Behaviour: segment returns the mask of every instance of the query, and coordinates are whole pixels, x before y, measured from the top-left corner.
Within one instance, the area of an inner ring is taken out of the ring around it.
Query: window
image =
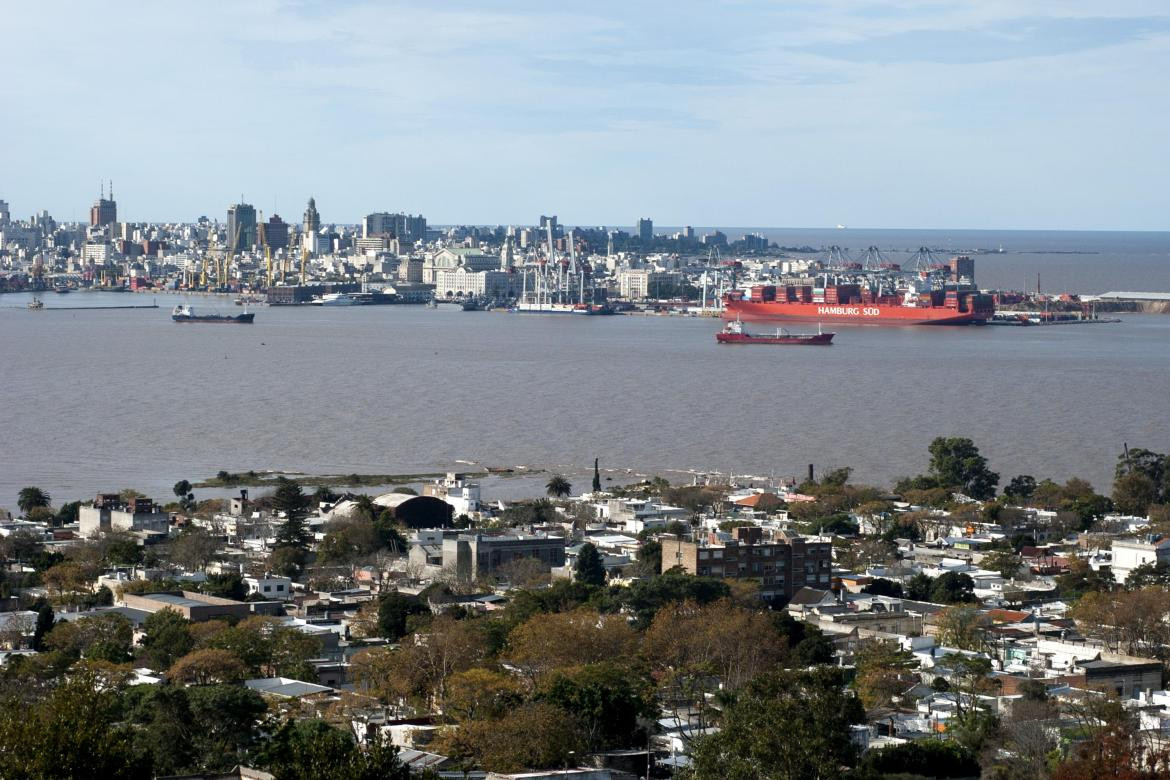
[[[275,587],[278,592],[283,592],[284,590],[284,586],[283,584],[279,584]]]
[[[709,552],[705,550],[699,551],[698,556],[700,560],[707,560],[709,557]]]
[[[271,585],[264,585],[263,587],[263,591],[266,592],[270,592],[271,590]]]

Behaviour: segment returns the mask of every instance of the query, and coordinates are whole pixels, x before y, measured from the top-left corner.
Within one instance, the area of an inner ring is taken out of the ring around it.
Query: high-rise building
[[[287,248],[289,244],[289,232],[290,226],[282,220],[279,216],[274,214],[268,221],[259,225],[259,238],[260,244],[268,247],[273,250]]]
[[[653,229],[653,221],[649,218],[640,218],[637,224],[639,238],[642,243],[651,242],[654,236]]]
[[[407,214],[379,212],[367,215],[363,220],[363,237],[388,236],[397,237],[402,245],[412,244],[426,238],[426,219],[420,215],[416,216]]]
[[[0,200],[0,226],[7,225],[10,223],[10,217],[9,206],[4,200]]]
[[[310,197],[308,204],[303,216],[303,228],[305,235],[318,233],[320,227],[320,217],[315,204],[315,199]]]
[[[227,242],[232,251],[239,251],[250,249],[257,243],[257,231],[256,210],[252,205],[245,203],[238,203],[229,207],[227,214]]]
[[[117,214],[116,203],[113,198],[112,187],[111,183],[109,199],[105,197],[104,184],[99,199],[95,201],[90,211],[90,227],[101,227],[114,224],[117,220]]]
[[[694,239],[695,235],[693,227],[688,225],[684,227],[683,232],[683,237],[686,239]]]

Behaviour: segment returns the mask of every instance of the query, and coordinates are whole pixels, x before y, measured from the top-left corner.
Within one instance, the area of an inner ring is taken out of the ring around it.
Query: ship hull
[[[230,324],[251,324],[254,319],[255,313],[247,313],[233,316],[225,315],[172,315],[173,321],[181,323],[207,323]]]
[[[736,300],[726,300],[723,317],[728,320],[737,318],[748,321],[827,322],[884,325],[956,325],[985,324],[986,315],[969,312],[961,312],[947,307],[921,307],[893,306],[886,304],[837,304]]]
[[[768,336],[738,333],[717,333],[716,338],[719,343],[734,344],[804,345],[830,345],[835,334],[831,333],[805,334],[793,334],[774,336]]]

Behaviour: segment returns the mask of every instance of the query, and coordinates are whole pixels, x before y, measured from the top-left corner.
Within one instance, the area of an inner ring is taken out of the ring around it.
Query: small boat
[[[56,284],[53,289],[55,293],[60,294],[67,294],[71,292],[71,288],[64,284]]]
[[[38,310],[44,308],[44,304],[39,298],[35,297],[26,305],[29,310]]]
[[[254,295],[243,295],[235,299],[235,305],[245,306],[249,304],[259,304],[263,302],[263,299]]]
[[[172,311],[172,321],[184,323],[191,322],[214,323],[234,323],[249,324],[253,322],[255,314],[246,312],[236,315],[210,314],[196,314],[190,305],[181,304],[174,307]]]
[[[482,311],[483,307],[479,300],[474,298],[468,298],[463,301],[461,305],[463,311]]]
[[[823,332],[818,328],[818,332],[814,334],[798,334],[790,333],[782,328],[777,328],[773,335],[748,334],[743,328],[742,322],[738,319],[727,323],[723,331],[716,335],[717,342],[735,344],[777,344],[800,345],[830,345],[835,334],[831,332]]]

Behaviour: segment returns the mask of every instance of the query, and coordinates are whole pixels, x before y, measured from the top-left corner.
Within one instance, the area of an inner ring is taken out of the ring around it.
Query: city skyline
[[[141,5],[115,16],[82,4],[8,9],[13,29],[50,31],[44,35],[18,35],[0,55],[0,68],[36,77],[6,79],[0,93],[13,110],[0,151],[0,193],[17,219],[44,209],[61,221],[85,221],[100,178],[118,181],[119,216],[141,222],[177,222],[218,215],[242,192],[263,214],[297,215],[311,194],[323,205],[323,222],[356,223],[363,214],[384,209],[426,214],[432,224],[522,224],[550,208],[574,224],[629,226],[643,212],[660,225],[811,227],[1165,230],[1170,199],[1161,185],[1170,171],[1159,137],[1170,93],[1162,75],[1170,64],[1170,19],[1156,3],[1036,3],[1024,14],[1011,3],[831,3],[781,8],[746,1],[717,9],[603,4],[572,11],[519,2],[436,8],[358,2],[330,5],[259,0],[203,11]],[[36,110],[49,95],[68,95],[81,68],[97,67],[107,88],[87,95],[84,109]]]

